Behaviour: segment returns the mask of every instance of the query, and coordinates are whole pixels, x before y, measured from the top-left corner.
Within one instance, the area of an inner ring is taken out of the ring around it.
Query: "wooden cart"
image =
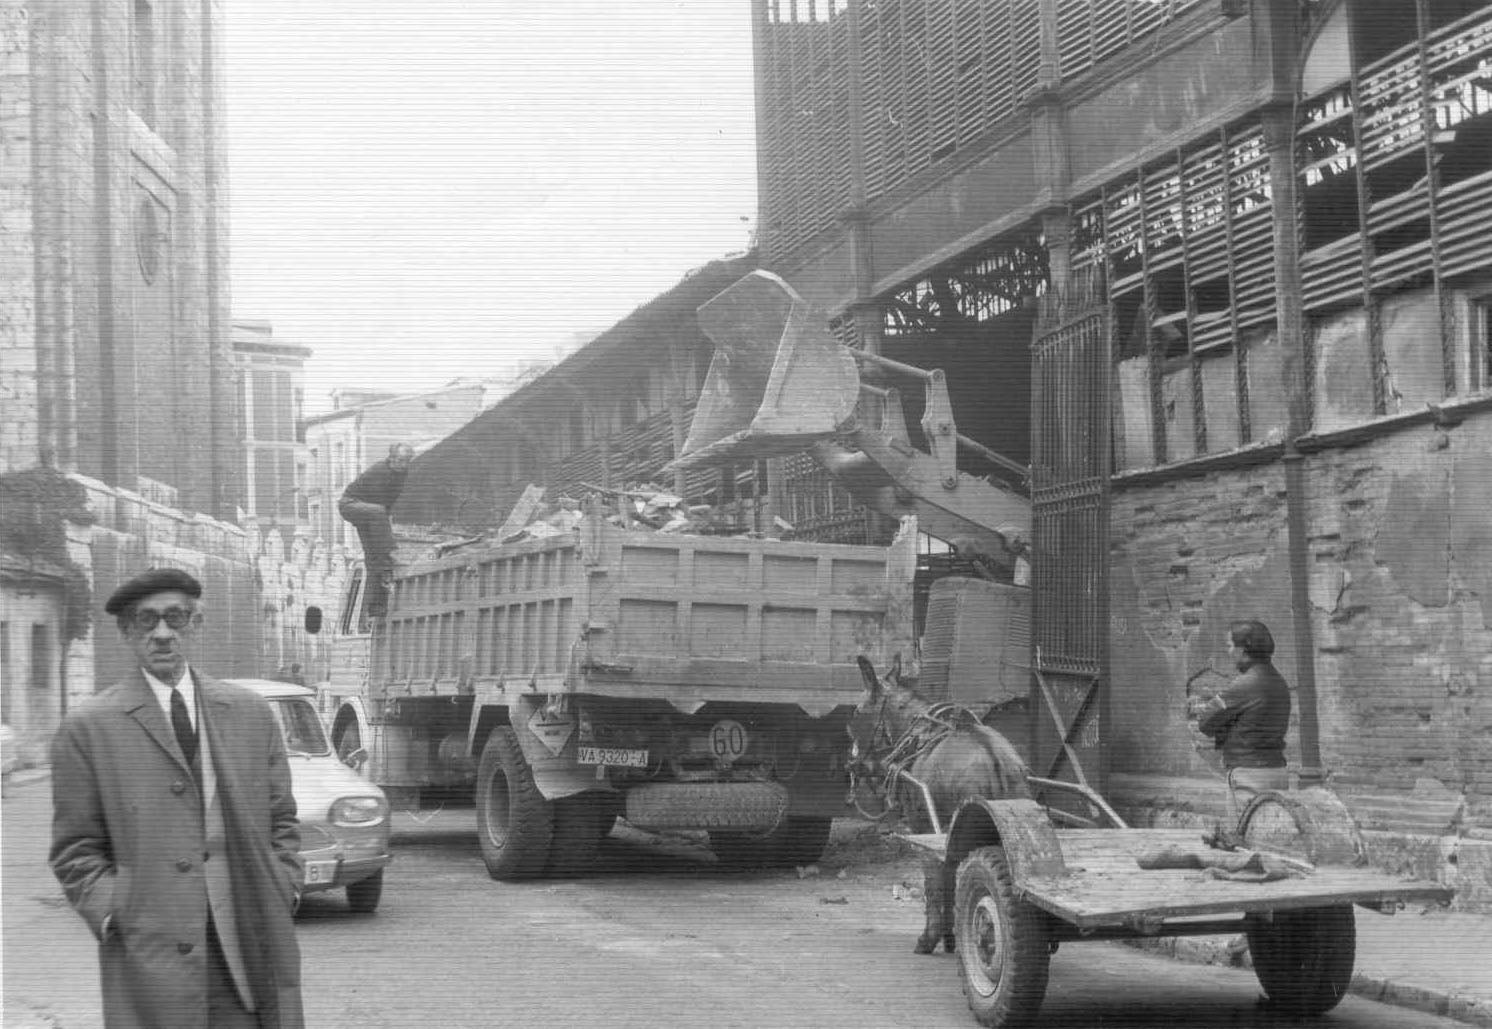
[[[962,988],[978,1022],[991,1028],[1031,1025],[1044,999],[1050,956],[1060,944],[1087,941],[1237,933],[1246,935],[1258,979],[1271,1004],[1285,1014],[1312,1015],[1328,1011],[1343,998],[1351,978],[1355,953],[1354,904],[1389,914],[1411,901],[1448,901],[1451,891],[1436,883],[1410,880],[1365,868],[1360,832],[1340,800],[1324,789],[1260,794],[1243,813],[1236,834],[1246,848],[1299,870],[1300,876],[1265,882],[1225,881],[1197,869],[1141,870],[1137,856],[1169,846],[1201,851],[1203,832],[1197,829],[1132,829],[1093,792],[1073,784],[1032,778],[1032,784],[1046,800],[1061,792],[1087,806],[1088,815],[1074,815],[1072,802],[1045,806],[1033,800],[970,800],[958,810],[947,832],[904,837],[941,858],[956,873],[954,927]]]

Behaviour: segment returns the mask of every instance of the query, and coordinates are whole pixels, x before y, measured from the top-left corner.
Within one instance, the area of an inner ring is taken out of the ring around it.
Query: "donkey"
[[[867,687],[849,723],[858,768],[883,779],[887,808],[882,817],[899,808],[903,823],[912,833],[929,833],[933,827],[920,791],[899,776],[903,770],[928,787],[940,824],[946,828],[960,804],[970,798],[1012,799],[1030,797],[1027,766],[1013,746],[998,733],[984,726],[973,713],[957,705],[927,701],[902,682],[898,654],[885,677],[878,676],[872,663],[862,655],[856,659]],[[932,954],[941,940],[946,952],[954,952],[953,902],[955,869],[928,853],[924,861],[925,926],[914,947],[915,954]]]

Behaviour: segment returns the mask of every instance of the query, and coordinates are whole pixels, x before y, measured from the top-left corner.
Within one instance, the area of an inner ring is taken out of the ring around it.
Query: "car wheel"
[[[346,888],[346,892],[349,909],[354,912],[368,914],[375,912],[380,902],[385,871],[381,869],[371,876],[350,884]]]
[[[544,872],[549,853],[553,822],[551,806],[540,794],[512,727],[500,726],[493,729],[484,747],[478,768],[476,788],[476,815],[479,843],[484,862],[491,878],[507,881],[535,878]]]

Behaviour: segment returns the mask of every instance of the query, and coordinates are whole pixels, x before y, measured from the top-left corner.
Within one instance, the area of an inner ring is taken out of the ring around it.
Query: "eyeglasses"
[[[165,622],[168,628],[179,631],[189,625],[193,616],[191,611],[177,607],[172,607],[163,612],[147,609],[135,610],[129,617],[129,625],[135,632],[146,633],[154,630],[161,621]]]

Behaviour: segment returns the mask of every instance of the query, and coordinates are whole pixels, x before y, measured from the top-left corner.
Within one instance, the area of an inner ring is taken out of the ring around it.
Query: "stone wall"
[[[9,0],[0,5],[0,87],[3,91],[0,235],[0,400],[4,401],[0,456],[7,470],[43,462],[134,490],[147,478],[186,507],[230,518],[242,496],[242,456],[229,326],[220,73],[216,62],[218,5],[172,0],[137,6],[129,0],[96,0],[90,3],[25,3]],[[131,28],[146,15],[150,20],[148,59],[131,53]],[[146,66],[155,68],[153,90],[140,87]]]
[[[73,556],[91,570],[94,596],[93,637],[71,648],[68,699],[81,698],[129,672],[129,654],[119,644],[113,618],[103,613],[103,604],[117,584],[147,567],[169,564],[189,570],[203,582],[207,627],[199,661],[204,671],[217,677],[271,677],[297,663],[307,684],[327,676],[331,640],[324,635],[310,636],[303,630],[306,607],[318,606],[330,614],[337,609],[346,571],[346,556],[338,549],[327,548],[304,536],[287,545],[280,532],[251,530],[155,504],[138,495],[79,477],[89,494],[89,504],[99,523],[76,534]]]
[[[0,1],[0,470],[31,465],[37,450],[37,373],[35,288],[32,280],[35,256],[32,228],[35,201],[31,159],[32,125],[32,65],[28,7],[13,0]]]

